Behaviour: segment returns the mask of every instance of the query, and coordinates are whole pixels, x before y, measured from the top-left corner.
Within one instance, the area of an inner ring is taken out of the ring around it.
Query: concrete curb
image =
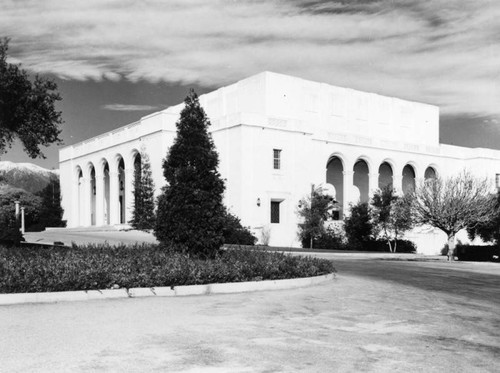
[[[127,298],[154,297],[167,297],[184,296],[218,294],[239,293],[267,290],[281,290],[299,288],[314,285],[333,280],[335,276],[334,272],[330,274],[312,277],[291,279],[258,281],[231,283],[219,283],[200,285],[192,285],[169,287],[135,288],[125,289],[115,289],[80,291],[50,292],[38,293],[24,293],[0,294],[0,305],[9,305],[31,303],[48,303],[74,301],[84,301],[89,300]]]

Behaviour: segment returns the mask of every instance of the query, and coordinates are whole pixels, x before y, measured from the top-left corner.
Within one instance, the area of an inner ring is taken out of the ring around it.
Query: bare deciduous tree
[[[448,236],[448,260],[453,260],[455,245],[455,236],[462,229],[470,228],[493,218],[496,212],[495,201],[491,196],[491,183],[486,179],[475,179],[468,171],[464,171],[458,175],[447,179],[437,178],[420,183],[413,194],[412,205],[418,224],[428,224],[443,231]]]

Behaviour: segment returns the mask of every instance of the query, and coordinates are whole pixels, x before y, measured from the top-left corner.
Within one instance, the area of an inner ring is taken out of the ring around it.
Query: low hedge
[[[498,246],[494,245],[479,246],[475,245],[464,245],[458,244],[455,249],[455,254],[460,261],[498,261],[500,256],[500,249]]]
[[[388,244],[386,240],[371,240],[363,243],[362,250],[366,251],[381,252],[390,252]],[[417,249],[416,245],[412,241],[406,240],[397,240],[396,253],[415,253]],[[394,240],[392,243],[392,247],[394,247]]]
[[[292,256],[288,254],[258,250],[228,249],[214,259],[208,260],[193,259],[188,256],[165,247],[144,244],[133,246],[125,246],[91,245],[68,248],[62,247],[12,248],[0,247],[0,293],[43,292],[116,288],[152,287],[283,279],[316,276],[336,272],[331,261],[316,258]]]

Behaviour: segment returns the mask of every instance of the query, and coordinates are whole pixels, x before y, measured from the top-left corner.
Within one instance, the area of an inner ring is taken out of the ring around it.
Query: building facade
[[[490,178],[494,187],[495,174],[500,173],[500,150],[458,147],[439,143],[439,107],[329,85],[274,73],[264,72],[201,96],[200,101],[211,122],[210,130],[220,157],[220,173],[226,181],[225,203],[227,207],[259,236],[268,231],[271,245],[299,246],[297,234],[298,217],[296,213],[299,201],[310,192],[312,184],[333,185],[341,219],[349,203],[368,200],[375,190],[390,183],[402,194],[421,179],[452,175],[467,169],[476,176]],[[184,104],[180,104],[144,117],[139,121],[60,150],[60,174],[63,206],[68,227],[82,227],[126,224],[130,220],[133,207],[133,182],[134,166],[142,150],[149,155],[157,195],[165,182],[162,172],[162,162],[176,135],[176,123]],[[416,242],[420,253],[437,253],[445,241],[444,234],[429,228],[417,228],[407,236]]]

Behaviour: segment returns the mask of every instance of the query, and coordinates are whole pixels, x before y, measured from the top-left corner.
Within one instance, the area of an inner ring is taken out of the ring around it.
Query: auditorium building
[[[490,178],[494,187],[496,174],[500,174],[500,150],[452,146],[439,143],[439,108],[432,105],[408,101],[269,72],[264,72],[201,96],[200,101],[211,122],[210,130],[220,157],[219,170],[226,183],[224,200],[227,207],[261,239],[263,230],[269,232],[270,246],[299,246],[297,234],[298,217],[296,213],[300,200],[311,192],[311,185],[322,185],[332,190],[338,203],[336,217],[342,219],[350,203],[368,200],[376,189],[391,183],[399,193],[405,193],[420,180],[440,176],[446,177],[466,169],[477,176]],[[162,163],[176,135],[176,125],[183,103],[144,117],[135,122],[60,150],[60,174],[63,208],[68,227],[126,226],[133,210],[133,182],[134,166],[140,159],[141,151],[148,153],[157,195],[165,182],[162,172]],[[417,244],[420,253],[437,254],[446,240],[445,235],[433,228],[417,228],[407,236]]]

